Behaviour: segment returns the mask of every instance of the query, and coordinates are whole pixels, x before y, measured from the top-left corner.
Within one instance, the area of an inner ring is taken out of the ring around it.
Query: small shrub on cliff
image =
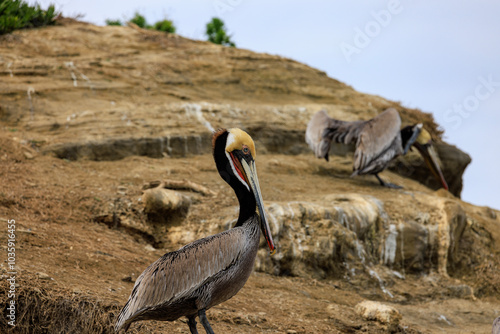
[[[210,42],[217,44],[233,47],[235,47],[235,43],[230,40],[230,36],[227,35],[226,28],[224,27],[224,23],[221,19],[217,18],[213,18],[206,26],[206,34]]]
[[[0,35],[3,34],[9,33],[17,29],[32,28],[56,24],[55,20],[59,13],[55,11],[55,6],[51,4],[46,10],[41,9],[40,4],[31,5],[21,0],[0,0]]]
[[[131,22],[137,25],[138,27],[143,28],[147,28],[147,25],[145,17],[140,14],[136,12],[134,16],[130,21]]]
[[[148,24],[144,16],[136,12],[133,18],[128,21],[135,24],[139,27],[145,29],[152,29],[169,33],[175,33],[176,28],[171,20],[165,19],[157,22],[152,26]],[[107,26],[123,26],[122,22],[119,20],[114,20],[108,19],[105,21]]]
[[[172,21],[165,19],[166,20],[159,21],[154,24],[154,29],[160,31],[171,33],[175,33],[176,29]]]
[[[106,25],[111,26],[121,26],[123,25],[121,21],[117,19],[117,20],[106,19],[105,21]]]

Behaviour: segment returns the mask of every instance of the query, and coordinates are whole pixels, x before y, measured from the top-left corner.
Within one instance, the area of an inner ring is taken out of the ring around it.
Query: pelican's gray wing
[[[188,296],[203,284],[207,280],[229,267],[238,260],[247,245],[243,230],[239,228],[232,229],[194,242],[176,251],[166,254],[149,266],[140,276],[137,280],[128,301],[120,313],[115,328],[117,332],[123,327],[127,328],[134,318],[156,307],[174,302]]]
[[[500,317],[498,317],[494,320],[492,330],[492,334],[500,334]]]
[[[376,161],[381,164],[385,163],[385,165],[394,157],[402,153],[402,148],[400,132],[401,120],[398,112],[394,108],[389,108],[374,118],[366,122],[359,134],[354,155],[354,160],[353,169],[356,173],[365,174],[379,168],[378,164],[372,164]]]
[[[355,121],[351,122],[336,120],[329,117],[324,110],[319,111],[313,116],[308,124],[306,132],[306,141],[314,152],[316,157],[328,159],[328,154],[330,147],[332,141],[345,144],[349,144],[357,140],[363,128],[367,121]]]

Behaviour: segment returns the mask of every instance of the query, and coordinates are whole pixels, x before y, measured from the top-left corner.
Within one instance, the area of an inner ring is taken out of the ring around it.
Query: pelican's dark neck
[[[235,226],[240,226],[244,223],[256,213],[256,201],[252,192],[235,176],[225,150],[227,139],[229,132],[223,132],[215,138],[213,146],[213,152],[214,158],[218,171],[221,176],[234,190],[239,202],[240,207],[238,220]]]
[[[407,126],[400,130],[402,142],[402,147],[405,148],[412,136],[414,132],[413,126]],[[410,145],[413,144],[412,142]]]

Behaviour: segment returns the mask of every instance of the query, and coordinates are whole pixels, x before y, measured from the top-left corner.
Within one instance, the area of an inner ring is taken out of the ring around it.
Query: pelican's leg
[[[375,176],[378,180],[382,186],[395,189],[402,189],[403,187],[398,185],[383,181],[378,175],[379,174],[374,174]]]
[[[202,309],[198,311],[199,318],[207,334],[214,334],[214,333],[209,323],[205,313],[205,309]]]
[[[196,319],[195,321],[196,315],[194,315],[189,317],[188,318],[188,323],[190,330],[191,334],[198,334],[198,332],[196,326]]]

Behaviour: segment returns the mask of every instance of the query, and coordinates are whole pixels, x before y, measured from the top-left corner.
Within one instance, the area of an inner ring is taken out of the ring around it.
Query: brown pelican
[[[492,334],[500,334],[500,317],[498,317],[494,320],[493,324],[492,329]]]
[[[415,146],[423,157],[434,176],[439,180],[444,188],[449,189],[437,161],[435,152],[431,144],[431,137],[421,124],[406,127],[400,130],[401,120],[398,112],[394,108],[389,108],[372,119],[365,121],[354,121],[350,122],[331,119],[323,109],[316,113],[309,122],[306,132],[306,141],[318,158],[325,158],[328,162],[328,154],[332,140],[339,143],[348,144],[355,143],[355,150],[352,176],[359,175],[374,174],[382,186],[393,188],[401,188],[401,187],[384,181],[377,175],[386,168],[392,159],[402,154],[406,154],[411,146]]]
[[[275,248],[265,214],[254,160],[256,156],[254,142],[247,133],[239,129],[222,130],[214,134],[212,142],[214,158],[219,174],[235,191],[240,207],[239,216],[234,228],[193,242],[173,252],[167,253],[147,268],[137,280],[126,304],[119,314],[115,327],[115,331],[126,330],[134,321],[150,320],[173,321],[183,316],[187,317],[191,333],[197,333],[195,317],[198,316],[206,332],[213,333],[204,311],[233,297],[244,285],[252,272],[260,238],[259,225],[273,255]]]

